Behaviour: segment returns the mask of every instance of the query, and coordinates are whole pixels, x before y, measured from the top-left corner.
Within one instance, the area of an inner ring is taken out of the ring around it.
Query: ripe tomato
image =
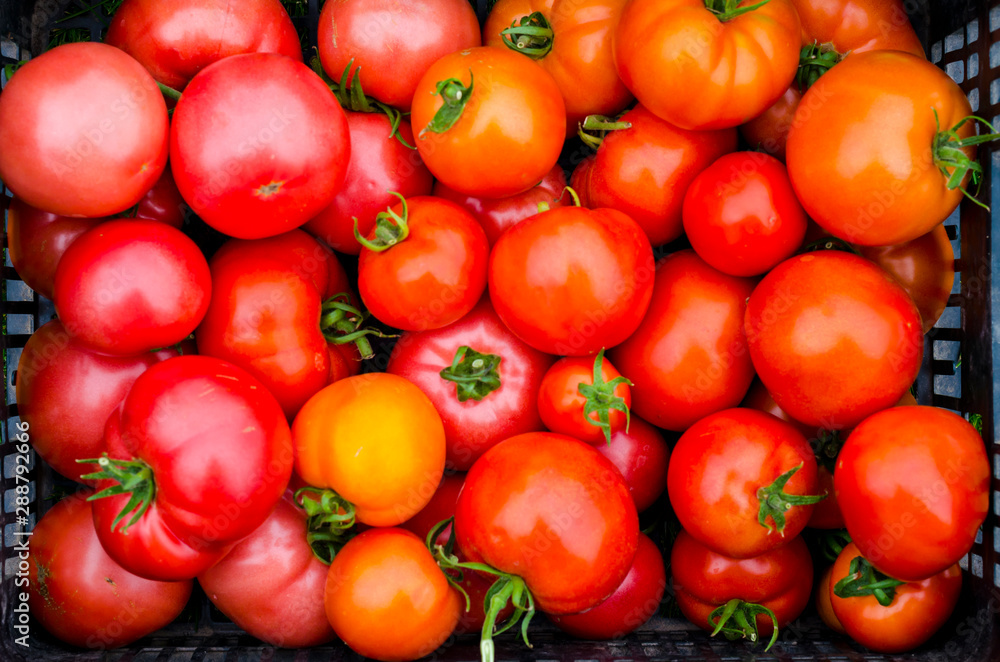
[[[466,471],[486,450],[510,436],[544,429],[538,410],[538,393],[544,374],[553,361],[552,357],[532,348],[511,333],[494,311],[488,297],[484,296],[475,308],[457,322],[442,328],[428,331],[404,333],[393,348],[386,371],[404,377],[419,387],[433,403],[444,424],[448,467]]]
[[[393,526],[407,520],[426,505],[443,475],[445,452],[444,432],[440,417],[427,397],[412,383],[396,375],[372,373],[346,378],[325,387],[306,402],[295,419],[292,430],[296,472],[311,486],[331,489],[355,506],[357,521],[373,526]]]
[[[722,156],[693,180],[684,198],[683,217],[684,230],[695,252],[710,265],[724,273],[736,276],[753,276],[765,273],[797,251],[806,233],[807,219],[790,184],[785,167],[773,157],[757,152],[740,152]]]
[[[633,384],[633,411],[656,426],[681,432],[708,414],[737,405],[746,393],[754,374],[742,326],[746,300],[753,288],[753,281],[723,274],[710,267],[691,250],[672,253],[658,263],[650,308],[636,332],[610,353],[609,358]]]
[[[408,531],[396,527],[364,531],[345,545],[331,563],[325,589],[325,607],[328,619],[339,637],[358,654],[387,662],[414,660],[435,651],[452,633],[459,619],[460,599],[422,541]]]
[[[887,409],[866,419],[854,429],[839,455],[834,475],[835,488],[849,533],[866,558],[879,570],[897,579],[916,582],[948,569],[969,551],[989,508],[990,467],[981,437],[969,423],[955,414],[933,407],[914,406]]]
[[[628,382],[603,355],[603,349],[596,360],[589,357],[568,357],[558,360],[544,375],[538,395],[538,407],[542,420],[549,430],[577,438],[593,445],[611,444],[611,434],[627,427],[631,395]]]
[[[821,619],[827,627],[841,634],[846,634],[843,626],[834,612],[831,600],[832,590],[830,578],[832,574],[833,566],[829,566],[822,575],[815,588],[815,603],[816,609]]]
[[[352,79],[357,68],[361,70],[360,78],[366,92],[383,103],[408,111],[419,79],[438,58],[459,50],[480,46],[480,29],[476,14],[466,0],[422,0],[418,2],[399,2],[395,0],[343,0],[324,4],[318,27],[318,51],[324,70],[338,80],[348,66]]]
[[[570,187],[573,188],[579,197],[581,206],[589,208],[589,180],[591,167],[596,159],[596,154],[589,154],[582,159],[576,166],[571,175]]]
[[[737,133],[732,129],[717,131],[686,131],[658,118],[643,106],[638,105],[623,116],[620,121],[631,123],[631,128],[612,131],[604,139],[586,176],[581,175],[581,182],[586,181],[582,197],[590,208],[608,207],[622,211],[640,224],[654,246],[667,243],[682,235],[682,207],[686,190],[697,175],[717,159],[737,147]]]
[[[211,276],[205,259],[196,244],[178,230],[158,222],[146,220],[116,220],[101,224],[81,236],[66,250],[56,270],[54,300],[57,312],[68,333],[95,349],[108,354],[126,355],[177,344],[194,331],[207,310],[211,293]]]
[[[169,125],[166,106],[153,78],[135,60],[113,47],[93,42],[67,43],[33,58],[9,80],[0,99],[0,179],[18,197],[31,206],[59,215],[97,217],[118,213],[136,204],[155,183],[166,166]]]
[[[747,305],[745,324],[750,354],[760,379],[780,407],[799,422],[829,429],[843,429],[854,425],[867,416],[894,404],[911,386],[919,371],[923,350],[923,340],[919,313],[907,293],[886,273],[861,257],[838,251],[819,251],[793,257],[774,268],[754,290]]]
[[[530,60],[501,47],[478,47],[454,52],[434,62],[421,77],[414,93],[411,120],[417,134],[417,147],[422,158],[436,178],[455,190],[472,195],[493,198],[508,197],[532,188],[555,166],[565,139],[565,105],[558,87],[550,75]]]
[[[523,221],[504,233],[494,246],[489,262],[489,287],[491,299],[499,316],[512,331],[531,346],[548,353],[584,357],[619,344],[633,333],[645,314],[652,293],[654,269],[652,249],[642,229],[624,214],[610,209],[589,210],[576,207],[564,207],[539,214]]]
[[[614,36],[615,61],[621,78],[642,104],[658,116],[680,127],[688,129],[715,129],[736,126],[760,114],[782,95],[791,82],[797,70],[800,42],[800,25],[792,0],[771,0],[765,4],[737,8],[737,2],[726,2],[723,10],[710,9],[706,0],[632,0],[623,12]],[[690,90],[699,90],[697,103],[691,103]]]
[[[761,114],[738,127],[740,134],[752,148],[759,149],[774,156],[784,162],[786,158],[787,137],[803,94],[794,82],[777,101]]]
[[[65,497],[51,508],[36,525],[30,540],[30,554],[23,556],[28,578],[16,581],[18,586],[27,586],[29,613],[47,630],[61,640],[74,646],[96,649],[116,648],[130,643],[167,625],[181,613],[192,591],[192,581],[162,582],[139,577],[122,568],[104,550],[95,531],[91,505],[86,499],[90,492]],[[27,625],[28,614],[24,613],[21,623]]]
[[[633,414],[630,419],[628,430],[621,429],[612,434],[610,445],[602,444],[597,445],[597,450],[617,467],[625,479],[637,510],[641,512],[653,505],[666,488],[670,447],[659,430]]]
[[[379,216],[363,245],[358,265],[358,287],[362,301],[375,317],[390,326],[409,331],[422,331],[443,327],[460,319],[476,305],[485,290],[489,244],[481,227],[471,215],[455,203],[430,196],[418,196],[401,202]]]
[[[167,167],[153,186],[138,203],[134,214],[135,218],[147,219],[161,222],[181,230],[184,223],[187,207],[175,183],[171,170]]]
[[[212,227],[231,236],[248,239],[272,236],[302,225],[328,206],[343,184],[350,155],[350,140],[345,114],[322,79],[302,63],[278,54],[233,55],[203,69],[188,85],[173,114],[170,150],[172,171],[181,194],[195,212]],[[218,117],[229,117],[228,121],[220,124]]]

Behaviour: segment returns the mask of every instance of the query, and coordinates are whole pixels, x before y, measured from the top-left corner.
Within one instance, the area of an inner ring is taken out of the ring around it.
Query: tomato
[[[407,520],[426,505],[443,475],[445,456],[444,430],[440,418],[429,399],[412,383],[396,375],[372,373],[346,378],[325,387],[306,402],[295,419],[292,430],[296,472],[311,486],[332,490],[355,506],[357,521],[373,526],[393,526]]]
[[[805,210],[828,233],[859,245],[890,245],[915,239],[939,224],[958,206],[971,164],[962,162],[976,159],[976,146],[955,147],[957,139],[975,135],[975,121],[963,122],[973,112],[964,92],[938,67],[914,55],[893,51],[875,51],[851,56],[824,75],[805,94],[788,137],[787,158],[789,177]],[[954,128],[957,137],[946,138],[940,133]],[[956,158],[954,151],[961,151],[967,159]]]
[[[591,167],[596,159],[596,154],[589,154],[582,159],[576,166],[571,175],[570,187],[573,188],[579,197],[581,206],[589,208],[589,180]]]
[[[794,82],[777,101],[761,114],[745,123],[739,126],[739,132],[745,140],[752,148],[761,149],[765,152],[774,156],[784,162],[786,158],[787,137],[802,97],[802,93]]]
[[[564,207],[539,214],[521,222],[503,234],[494,247],[489,260],[489,289],[491,299],[498,315],[513,332],[532,347],[551,354],[585,356],[619,344],[634,332],[646,312],[652,292],[654,268],[652,249],[641,228],[624,214],[610,209],[589,210],[577,207]]]
[[[752,361],[763,384],[780,407],[799,422],[829,429],[843,429],[854,425],[867,416],[894,404],[911,386],[919,371],[923,350],[923,339],[919,313],[906,292],[887,274],[865,259],[841,251],[819,251],[794,257],[776,266],[757,286],[747,304],[745,324]]]
[[[485,290],[489,243],[482,228],[471,215],[455,203],[430,196],[420,196],[403,201],[381,214],[364,242],[358,265],[358,288],[363,301],[374,317],[391,326],[408,331],[422,331],[444,327],[460,319],[476,305]]]
[[[800,25],[792,0],[771,0],[765,4],[731,0],[721,3],[703,0],[631,0],[623,13],[614,35],[615,61],[620,77],[642,104],[658,116],[680,127],[688,129],[715,129],[736,126],[758,115],[778,99],[789,86],[797,70],[800,41]],[[698,90],[698,103],[691,103],[690,90]]]
[[[841,580],[851,576],[851,560],[861,556],[860,549],[853,543],[845,547],[832,568],[828,582],[833,612],[849,636],[871,650],[886,653],[900,653],[917,647],[931,637],[948,619],[959,600],[963,574],[957,563],[921,581],[902,584],[891,589],[891,603],[885,607],[871,594],[853,597],[839,597],[832,589]]]
[[[113,47],[93,42],[68,43],[37,56],[21,67],[4,88],[0,103],[0,179],[19,198],[33,207],[60,215],[94,217],[112,215],[135,205],[157,181],[166,166],[169,128],[166,105],[156,83],[136,61]]]
[[[359,655],[389,662],[414,660],[435,651],[454,631],[461,607],[459,593],[451,587],[422,541],[408,531],[396,528],[368,530],[353,539],[336,555],[330,567],[325,590],[325,607],[328,618],[338,636]]]
[[[17,582],[27,592],[30,614],[47,630],[61,640],[74,646],[96,649],[115,648],[126,645],[167,625],[181,613],[192,591],[192,581],[168,582],[153,581],[135,575],[122,568],[105,552],[96,534],[91,514],[92,506],[85,498],[91,493],[85,492],[62,499],[49,510],[34,528],[30,539],[30,553],[25,555],[26,579]],[[28,613],[21,617],[11,616],[11,623],[28,624]]]
[[[538,407],[542,420],[549,430],[577,438],[593,445],[610,444],[612,434],[626,427],[631,399],[629,383],[603,355],[603,350],[596,360],[586,357],[568,357],[560,359],[545,373],[539,390]]]
[[[654,543],[644,534],[640,533],[636,554],[628,574],[613,594],[599,604],[583,613],[551,616],[552,620],[559,629],[581,639],[619,639],[646,623],[658,610],[666,588],[666,577],[662,555]]]
[[[433,195],[455,202],[463,207],[477,219],[484,230],[492,247],[505,230],[525,219],[539,213],[539,205],[544,204],[551,208],[558,208],[566,205],[563,192],[566,185],[565,175],[561,167],[557,164],[549,171],[537,185],[519,194],[504,198],[495,199],[480,197],[459,192],[438,181],[434,183]]]
[[[869,417],[855,428],[839,454],[834,475],[835,488],[849,533],[866,558],[879,570],[897,579],[912,581],[926,579],[950,567],[969,551],[985,518],[990,502],[990,468],[982,439],[973,426],[957,415],[934,407],[912,406],[891,408]]]
[[[685,192],[695,177],[717,159],[737,147],[737,135],[734,129],[718,131],[686,131],[658,118],[642,105],[638,105],[623,116],[620,121],[631,123],[631,128],[612,131],[604,138],[586,177],[580,179],[587,182],[582,196],[590,208],[609,207],[622,211],[640,224],[654,246],[667,243],[682,235],[682,209]]]
[[[550,433],[530,433],[512,437],[487,451],[470,470],[457,504],[454,527],[459,551],[471,561],[485,563],[501,571],[519,576],[533,595],[538,608],[552,615],[576,613],[594,606],[609,597],[627,576],[637,549],[638,517],[627,487],[618,469],[589,445],[566,436]]]
[[[110,460],[104,459],[95,469],[101,490],[127,481],[130,490],[100,499],[94,505],[94,521],[101,541],[111,557],[131,572],[153,579],[174,580],[192,578],[215,563],[237,541],[250,534],[267,519],[287,487],[293,465],[290,432],[277,401],[257,380],[235,366],[211,357],[181,356],[158,363],[138,377],[121,406],[109,419],[105,437]],[[129,503],[130,498],[142,499],[142,503]]]
[[[670,448],[663,436],[656,428],[633,414],[630,419],[628,430],[620,429],[613,434],[609,445],[600,444],[596,446],[597,450],[614,464],[622,474],[628,486],[637,509],[640,513],[653,505],[665,489],[666,485]]]
[[[753,288],[753,281],[723,274],[710,267],[691,250],[672,253],[658,263],[650,308],[636,332],[610,353],[609,358],[632,383],[633,411],[654,425],[681,432],[708,414],[737,405],[746,393],[754,374],[742,326],[746,300]]]
[[[318,645],[333,640],[335,636],[326,616],[323,603],[328,568],[313,553],[306,539],[307,527],[305,512],[295,505],[291,492],[287,492],[268,519],[248,537],[241,541],[217,564],[199,575],[198,582],[215,606],[244,631],[274,646],[296,648]]]
[[[294,26],[279,0],[242,0],[238,6],[223,0],[176,0],[167,4],[153,0],[126,0],[116,11],[106,33],[105,42],[123,50],[141,63],[157,81],[169,87],[180,90],[202,69],[217,61],[233,55],[248,53],[278,53],[302,61],[302,49]]]
[[[806,233],[807,219],[793,191],[784,166],[774,158],[757,152],[740,152],[722,156],[693,180],[684,198],[683,215],[684,230],[695,252],[710,265],[722,272],[736,276],[753,276],[765,273],[797,251]]]
[[[451,53],[434,62],[419,80],[413,98],[411,121],[417,136],[417,147],[422,158],[436,178],[457,191],[481,197],[500,198],[514,195],[534,187],[555,166],[565,139],[565,106],[558,86],[550,75],[530,60],[501,47],[478,47]]]
[[[615,66],[611,44],[613,32],[626,0],[501,0],[492,7],[483,29],[483,45],[499,47],[506,46],[533,59],[555,79],[565,101],[567,120],[567,134],[572,135],[585,117],[592,114],[615,115],[631,101],[632,95],[619,78]],[[508,36],[501,33],[509,28],[516,31]],[[524,33],[517,30],[522,27],[528,27]]]
[[[344,0],[325,4],[320,15],[317,42],[319,56],[325,71],[337,79],[350,66],[350,78],[360,68],[360,78],[366,92],[383,103],[409,111],[419,79],[437,59],[450,53],[479,46],[481,42],[478,20],[470,4],[464,0],[423,0],[419,2],[399,2],[395,0]]]
[[[824,572],[815,588],[815,605],[818,613],[825,625],[836,632],[842,634],[846,634],[843,625],[839,620],[834,612],[831,600],[832,590],[830,578],[832,574],[833,566],[829,566]]]
[[[54,300],[57,312],[68,333],[94,349],[111,354],[126,355],[176,344],[193,332],[208,308],[211,291],[209,267],[198,247],[180,231],[161,223],[147,220],[116,220],[104,223],[82,235],[66,250],[56,270]]]
[[[393,348],[386,371],[404,377],[418,386],[433,403],[444,424],[448,467],[466,471],[488,449],[508,437],[544,428],[538,409],[538,394],[544,374],[553,361],[552,357],[532,348],[511,333],[494,311],[488,297],[484,296],[474,309],[458,321],[446,327],[428,331],[404,333]],[[474,366],[475,360],[483,360],[483,366]]]
[[[175,183],[171,170],[168,166],[163,172],[160,178],[139,202],[133,217],[158,221],[179,229],[183,226],[187,207]]]
[[[342,109],[322,79],[302,63],[278,54],[233,55],[205,68],[192,79],[174,110],[170,145],[171,167],[178,188],[189,205],[208,225],[230,236],[247,239],[272,236],[300,226],[327,207],[344,182],[351,150],[347,121]],[[229,121],[219,124],[218,117],[229,117]]]

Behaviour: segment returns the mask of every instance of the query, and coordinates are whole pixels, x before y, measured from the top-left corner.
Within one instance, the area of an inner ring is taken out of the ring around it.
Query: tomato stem
[[[722,22],[726,22],[734,19],[742,15],[756,10],[767,4],[770,0],[764,0],[748,6],[740,7],[741,0],[705,0],[706,8],[717,16],[718,20]]]
[[[494,354],[483,354],[467,346],[460,346],[456,352],[451,365],[441,370],[439,374],[443,379],[456,383],[456,396],[461,403],[471,399],[481,401],[492,392],[500,388],[501,384],[499,368],[502,357]]]
[[[822,557],[831,563],[835,562],[843,548],[852,542],[851,536],[846,529],[835,529],[831,530],[813,529],[811,537],[815,543],[815,547]]]
[[[783,531],[786,523],[785,512],[796,506],[809,505],[817,503],[828,496],[827,494],[817,495],[801,495],[789,494],[784,491],[784,487],[790,478],[803,467],[803,463],[778,476],[771,485],[759,488],[757,492],[757,497],[759,501],[758,524],[772,530]],[[773,520],[774,526],[766,522],[768,516]]]
[[[841,438],[841,433],[836,430],[821,429],[818,435],[818,443],[814,448],[814,454],[819,464],[825,468],[832,474],[835,468],[836,460],[843,445],[845,440]]]
[[[804,93],[824,74],[843,59],[843,55],[838,52],[832,43],[821,44],[815,42],[803,47],[800,52],[800,63],[795,78],[795,82],[800,92]]]
[[[357,533],[355,528],[356,514],[355,506],[332,490],[309,487],[302,487],[294,493],[295,503],[307,513],[307,541],[316,557],[326,565],[330,565],[336,555]],[[318,495],[320,499],[306,498],[309,494]]]
[[[565,186],[561,194],[556,200],[561,199],[567,192],[573,201],[573,206],[577,207],[581,207],[581,201],[579,196],[577,192],[573,188],[569,186]]]
[[[439,81],[433,94],[441,96],[443,103],[429,123],[420,132],[418,137],[423,140],[427,132],[438,133],[443,133],[447,131],[457,122],[473,93],[474,77],[470,68],[470,83],[466,88],[460,80],[455,78]]]
[[[354,216],[354,235],[359,244],[368,249],[375,252],[382,252],[403,241],[408,237],[409,233],[407,200],[400,193],[391,191],[389,193],[399,198],[402,205],[402,216],[394,212],[390,207],[385,212],[381,212],[376,216],[375,227],[375,235],[373,240],[369,240],[361,235],[358,228],[358,219]]]
[[[949,190],[960,188],[963,195],[976,204],[988,210],[988,206],[979,201],[976,197],[978,195],[983,173],[982,165],[967,155],[963,148],[997,140],[1000,136],[993,126],[983,118],[973,115],[968,116],[960,120],[948,130],[941,130],[937,110],[932,107],[937,130],[932,145],[934,163],[947,180],[946,185]],[[974,122],[981,122],[991,133],[974,135],[966,138],[959,138],[958,130],[970,120]],[[967,175],[977,188],[975,194],[970,194],[962,185]]]
[[[512,22],[511,26],[500,33],[506,46],[515,51],[537,60],[546,56],[552,49],[554,38],[554,33],[548,21],[542,12],[535,12]]]
[[[128,460],[111,459],[106,452],[100,458],[90,459],[80,459],[76,461],[83,464],[91,463],[98,465],[99,471],[80,476],[87,480],[111,480],[117,483],[89,497],[88,501],[130,493],[130,499],[112,522],[111,530],[114,531],[126,515],[135,511],[131,519],[123,524],[122,533],[127,533],[127,529],[138,521],[148,509],[156,494],[155,481],[151,467],[141,459]]]
[[[630,411],[623,398],[615,395],[615,389],[622,383],[632,386],[632,382],[623,376],[616,377],[609,382],[604,381],[603,373],[604,347],[596,355],[593,367],[593,383],[579,382],[578,391],[586,400],[584,408],[584,417],[587,422],[602,429],[606,442],[610,447],[611,441],[610,410],[614,409],[626,413],[626,432],[630,424]],[[599,420],[594,420],[590,415],[596,412]]]
[[[182,96],[182,92],[158,82],[157,81],[157,85],[163,95],[168,98],[172,99],[176,101],[180,100]]]
[[[337,294],[323,302],[321,307],[320,328],[327,341],[336,344],[355,343],[363,359],[368,359],[375,355],[367,336],[373,336],[383,338],[396,337],[371,327],[362,328],[362,326],[371,315],[350,304],[350,296],[347,292]]]
[[[853,245],[840,238],[830,236],[821,238],[808,244],[801,249],[802,254],[819,250],[835,250],[852,253],[861,256],[860,251]]]
[[[739,599],[732,599],[712,611],[708,618],[708,622],[714,628],[710,636],[714,636],[721,632],[727,639],[732,640],[745,638],[753,642],[758,641],[759,635],[756,621],[758,615],[765,615],[770,618],[773,628],[771,639],[766,647],[765,652],[771,648],[777,640],[779,628],[775,614],[771,609],[756,603],[749,603]]]
[[[595,150],[599,148],[608,132],[616,130],[628,129],[632,126],[630,122],[623,121],[619,118],[612,118],[601,115],[588,115],[579,126],[578,135],[585,144]]]
[[[836,582],[834,586],[834,594],[842,598],[869,596],[874,596],[881,606],[887,607],[891,605],[895,596],[895,587],[905,584],[906,582],[892,578],[876,570],[873,565],[862,556],[856,556],[851,560],[848,575]]]

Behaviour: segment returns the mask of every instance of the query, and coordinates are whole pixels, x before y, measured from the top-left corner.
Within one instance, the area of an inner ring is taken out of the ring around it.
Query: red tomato
[[[132,574],[121,567],[107,554],[98,539],[91,514],[92,505],[85,500],[90,491],[65,498],[53,506],[36,525],[30,539],[30,553],[22,557],[22,567],[27,571],[26,588],[31,616],[53,635],[70,645],[94,649],[116,648],[130,643],[167,625],[181,613],[192,591],[192,581],[166,582],[153,581]],[[28,625],[28,614],[23,612],[23,617],[11,616],[10,621]]]
[[[386,371],[404,377],[418,386],[430,399],[441,416],[445,431],[448,466],[465,471],[488,449],[508,437],[544,429],[538,410],[538,392],[545,372],[555,359],[530,347],[511,333],[494,311],[488,297],[484,296],[474,309],[458,321],[437,330],[404,333],[392,350]],[[451,368],[462,347],[468,347],[457,366]],[[474,368],[473,363],[481,355],[485,364]]]
[[[654,246],[667,243],[682,235],[682,207],[686,190],[697,175],[721,156],[734,150],[738,144],[736,130],[710,131],[686,131],[658,118],[643,106],[638,105],[623,116],[622,121],[631,123],[631,128],[612,131],[604,139],[589,170],[582,196],[591,208],[608,207],[622,211],[638,222]]]
[[[158,221],[179,229],[183,226],[187,206],[178,190],[169,166],[163,172],[160,178],[139,202],[133,217]]]
[[[624,214],[610,209],[589,210],[576,207],[566,207],[542,213],[521,222],[503,234],[494,247],[489,259],[489,286],[491,299],[499,316],[512,331],[531,346],[551,354],[585,356],[619,344],[633,333],[645,314],[652,293],[654,269],[652,249],[641,228]]]
[[[598,444],[597,450],[614,464],[622,474],[628,486],[637,510],[641,512],[652,506],[666,488],[670,448],[660,432],[653,426],[633,414],[630,421],[628,430],[620,429],[613,434],[609,445]]]
[[[386,104],[408,111],[419,79],[437,59],[447,54],[481,45],[478,19],[470,4],[464,0],[422,0],[418,2],[399,2],[395,0],[343,0],[325,4],[320,15],[318,31],[318,50],[323,69],[338,80],[347,67],[352,67],[348,77],[353,78],[355,70],[361,69],[360,78],[366,93]]]
[[[613,433],[626,428],[631,398],[629,383],[604,356],[601,351],[598,360],[587,357],[569,357],[558,360],[544,375],[538,395],[538,407],[542,420],[549,430],[577,438],[593,445],[610,444]]]
[[[615,62],[622,80],[643,104],[660,117],[686,129],[715,129],[736,126],[760,114],[784,93],[796,73],[800,46],[800,25],[792,0],[771,0],[762,6],[742,2],[730,12],[717,13],[703,0],[631,0],[623,13],[614,36]],[[693,104],[690,90],[698,90],[698,100]]]
[[[358,287],[362,300],[373,316],[390,326],[409,331],[422,331],[440,328],[457,321],[474,307],[485,290],[489,244],[481,227],[471,215],[455,203],[430,196],[419,196],[402,202],[382,213],[364,243],[358,265]]]
[[[919,371],[923,350],[923,340],[919,313],[906,292],[887,274],[863,258],[840,251],[817,251],[788,259],[766,275],[750,297],[746,310],[745,324],[751,359],[764,385],[780,407],[800,422],[833,430],[849,427],[871,414],[894,404],[911,386]]]
[[[576,637],[591,640],[617,639],[622,638],[647,622],[658,610],[666,588],[666,577],[662,555],[656,545],[644,534],[640,533],[637,550],[630,570],[615,592],[601,603],[582,613],[551,616],[552,620],[558,628]]]
[[[633,411],[656,426],[681,432],[708,414],[737,405],[746,393],[754,374],[742,326],[746,300],[753,288],[753,281],[723,274],[710,267],[691,250],[673,253],[659,262],[649,311],[634,334],[610,353],[609,358],[633,384]]]
[[[739,126],[739,132],[752,148],[759,149],[774,156],[782,161],[786,160],[786,149],[787,137],[802,97],[802,93],[794,82],[778,100],[760,115]]]
[[[684,230],[695,252],[710,265],[724,273],[736,276],[753,276],[765,273],[797,251],[806,233],[807,220],[791,186],[784,166],[774,158],[758,152],[739,152],[723,156],[697,176],[688,189],[684,199],[683,214]]]
[[[9,80],[0,99],[0,179],[18,197],[31,206],[59,215],[97,217],[119,213],[136,204],[155,183],[166,166],[169,126],[165,102],[155,82],[138,62],[116,49],[98,42],[67,43],[33,58]]]
[[[596,154],[590,154],[582,159],[576,166],[571,175],[570,187],[574,189],[580,200],[580,205],[589,209],[589,180],[591,167],[596,159]]]
[[[56,271],[54,301],[60,318],[69,333],[91,347],[105,353],[125,355],[176,344],[191,334],[204,316],[209,304],[211,284],[208,266],[198,247],[180,231],[159,222],[144,220],[117,220],[104,223],[82,235],[65,252]]]
[[[170,151],[172,171],[178,188],[192,209],[210,226],[230,236],[248,239],[272,236],[300,226],[328,206],[344,182],[351,151],[347,120],[341,107],[321,78],[299,61],[277,54],[249,54],[231,56],[203,69],[187,87],[173,114]],[[218,121],[220,117],[230,118],[225,124]]]
[[[990,501],[990,469],[982,438],[971,424],[953,413],[933,407],[913,406],[887,409],[866,419],[854,429],[839,455],[834,475],[835,488],[848,530],[856,544],[877,569],[897,579],[919,581],[944,571],[968,552],[987,513]]]
[[[833,570],[833,566],[829,566],[824,572],[815,588],[815,605],[818,613],[825,625],[835,631],[841,634],[846,634],[843,626],[834,612],[831,600],[832,590],[830,578]]]

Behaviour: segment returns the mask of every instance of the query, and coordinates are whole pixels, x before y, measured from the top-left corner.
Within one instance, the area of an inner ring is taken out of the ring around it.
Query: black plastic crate
[[[823,627],[812,608],[782,631],[779,642],[765,654],[763,647],[712,639],[686,621],[658,616],[621,642],[586,642],[567,637],[538,617],[532,627],[532,650],[509,632],[497,641],[497,660],[593,661],[602,660],[682,660],[691,662],[776,661],[856,662],[863,660],[927,662],[992,662],[1000,659],[1000,473],[1000,454],[993,412],[1000,399],[994,380],[993,328],[1000,337],[1000,290],[992,286],[992,272],[1000,266],[1000,240],[990,231],[1000,209],[989,212],[967,201],[946,221],[956,254],[956,283],[946,312],[925,339],[924,364],[917,383],[918,402],[982,416],[983,436],[994,471],[992,507],[973,548],[961,564],[966,570],[962,599],[953,617],[929,642],[910,654],[878,655]],[[15,505],[17,451],[14,439],[19,421],[14,392],[17,362],[29,335],[53,316],[51,303],[36,296],[21,280],[5,258],[0,309],[5,324],[0,343],[7,394],[0,404],[0,437],[3,542],[0,546],[0,661],[69,660],[139,662],[193,662],[358,660],[358,656],[341,644],[299,650],[275,649],[245,634],[216,610],[197,587],[187,608],[173,624],[129,646],[111,651],[85,651],[64,646],[32,621],[28,648],[15,644],[14,609],[17,605],[17,532],[28,530],[71,484],[30,453],[28,477],[31,515],[26,525],[18,520]],[[969,96],[974,112],[997,124],[1000,119],[1000,0],[905,0],[907,11],[933,62],[947,71]],[[0,0],[0,63],[16,62],[47,44],[53,21],[69,8],[87,10],[92,0]],[[478,640],[474,635],[449,639],[431,658],[446,662],[479,660]],[[1000,191],[1000,150],[991,145],[980,147],[985,181],[980,199],[991,205],[992,191]],[[294,20],[314,43],[319,0],[307,0],[305,15]],[[61,27],[84,28],[97,38],[102,26],[96,11],[89,11]],[[581,146],[572,144],[563,152],[564,167],[582,158]],[[482,21],[490,0],[473,1]]]

